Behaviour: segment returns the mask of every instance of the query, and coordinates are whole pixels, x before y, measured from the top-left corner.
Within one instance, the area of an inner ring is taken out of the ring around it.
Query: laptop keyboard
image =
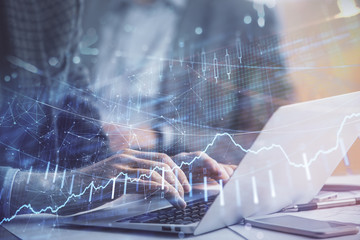
[[[170,207],[163,209],[158,210],[144,214],[116,221],[119,222],[142,223],[163,224],[180,224],[184,225],[194,223],[200,221],[214,200],[215,200],[216,196],[210,196],[206,202],[202,199],[196,200],[191,202],[187,202],[187,208],[180,210],[175,207]]]

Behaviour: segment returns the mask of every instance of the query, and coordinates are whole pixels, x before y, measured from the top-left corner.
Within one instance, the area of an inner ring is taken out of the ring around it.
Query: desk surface
[[[10,223],[4,224],[4,227],[17,236],[22,239],[49,239],[53,240],[60,239],[85,239],[89,240],[94,239],[99,240],[130,239],[143,240],[160,239],[178,239],[185,236],[174,234],[159,233],[134,231],[117,229],[83,228],[66,228],[53,226],[57,224],[56,219],[50,218],[46,219],[31,219],[31,217],[21,217]],[[196,239],[200,240],[219,239],[244,239],[230,229],[225,228],[220,230],[198,236],[187,236],[186,239]]]
[[[145,232],[116,229],[110,229],[92,228],[88,227],[84,228],[74,227],[59,227],[57,225],[61,220],[53,216],[46,215],[40,216],[23,215],[15,219],[10,223],[2,225],[7,229],[23,240],[30,239],[49,239],[53,240],[60,239],[85,239],[89,240],[94,239],[98,240],[115,239],[133,239],[140,240],[144,239],[148,240],[155,239],[179,239],[185,237],[181,235],[161,233]],[[250,228],[250,229],[240,225],[235,225],[231,227],[222,229],[198,236],[185,236],[186,239],[202,240],[221,239],[244,239],[283,240],[303,240],[310,239],[304,237],[255,228]],[[333,240],[351,240],[360,239],[360,234],[356,235],[348,236],[337,238],[330,238]]]
[[[177,239],[185,237],[177,234],[161,233],[116,229],[90,227],[64,226],[61,224],[68,219],[49,214],[41,214],[39,215],[26,215],[18,216],[9,223],[3,224],[4,227],[17,236],[22,239],[85,239],[89,240],[94,239],[98,240],[115,239],[172,239]],[[141,202],[137,196],[130,194],[102,207],[101,212],[110,211],[114,214],[124,217],[132,215],[161,207],[169,204],[166,200],[150,203],[147,201]],[[213,239],[244,239],[232,230],[225,228],[198,236],[186,236],[186,239],[202,239],[206,240]],[[73,217],[78,220],[87,216],[81,215]],[[93,217],[97,215],[96,211],[86,215]]]
[[[60,224],[66,219],[49,214],[41,214],[39,215],[26,215],[18,216],[9,223],[4,223],[3,226],[21,239],[85,239],[89,240],[94,239],[146,239],[176,239],[183,238],[184,236],[175,234],[158,233],[116,229],[108,229],[92,227],[65,227]],[[267,239],[271,240],[275,239],[282,240],[303,240],[309,238],[256,228],[249,228],[239,225],[235,225],[231,227],[222,229],[198,236],[185,236],[188,239],[202,239],[206,240],[215,239]],[[360,224],[360,205],[347,207],[327,209],[297,213],[299,216],[312,218],[320,220],[324,220],[339,221]],[[144,211],[143,207],[149,207],[145,204],[125,204],[117,203],[120,205],[118,212],[127,215],[133,214],[136,211]],[[345,240],[360,239],[360,234],[338,238],[330,238],[333,240]],[[155,204],[150,208],[156,208],[159,206]]]

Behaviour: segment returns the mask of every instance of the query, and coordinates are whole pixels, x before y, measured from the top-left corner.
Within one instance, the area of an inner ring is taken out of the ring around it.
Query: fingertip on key
[[[189,184],[184,184],[183,187],[185,192],[188,193],[191,191],[191,185]]]
[[[183,209],[186,208],[186,203],[183,198],[178,198],[177,203],[179,207],[179,208]]]

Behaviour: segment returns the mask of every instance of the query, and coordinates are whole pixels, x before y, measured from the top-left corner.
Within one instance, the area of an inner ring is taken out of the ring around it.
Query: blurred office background
[[[312,100],[360,90],[360,81],[358,77],[360,72],[360,0],[325,0],[321,1],[307,0],[265,0],[239,1],[224,1],[231,5],[242,1],[247,8],[237,10],[241,17],[241,22],[228,22],[229,25],[247,25],[254,29],[267,29],[276,20],[277,26],[264,33],[257,39],[248,38],[242,39],[242,44],[247,41],[246,47],[252,51],[252,41],[260,41],[264,52],[277,45],[281,60],[270,60],[275,62],[274,66],[284,67],[285,71],[279,71],[291,88],[291,97],[286,96],[285,90],[281,90],[283,104]],[[134,26],[124,23],[122,13],[127,12],[121,7],[129,1],[101,1],[89,0],[85,2],[83,27],[84,33],[82,44],[82,54],[78,57],[90,70],[95,91],[105,86],[113,86],[111,93],[107,92],[104,96],[114,99],[118,96],[115,85],[104,77],[104,69],[116,70],[124,67],[124,62],[112,59],[107,62],[102,59],[104,49],[111,54],[121,58],[132,59],[130,65],[139,67],[143,63],[141,57],[137,58],[125,54],[114,47],[114,41],[122,42],[122,34],[134,32]],[[138,14],[144,18],[138,20],[149,25],[140,25],[149,32],[153,32],[152,27],[162,29],[164,36],[151,36],[145,35],[137,37],[159,39],[161,45],[165,45],[172,41],[178,42],[181,49],[181,39],[175,39],[177,29],[170,29],[175,20],[172,11],[176,12],[177,8],[181,9],[187,1],[165,1],[172,5],[159,13],[155,6],[157,1],[149,0],[130,1],[141,5],[150,10],[133,9],[133,19]],[[159,61],[163,63],[164,69],[171,70],[172,64],[180,64],[181,57],[173,54],[169,59],[168,49],[160,49],[157,61],[154,65],[149,64],[141,70],[133,71],[124,68],[123,75],[130,79],[134,76],[141,79],[153,78],[152,71],[158,71]],[[224,52],[231,49],[232,56],[236,55],[235,37],[237,33],[233,31],[210,47],[208,42],[202,42],[207,49],[208,62],[213,62],[212,55],[218,51]],[[360,138],[348,154],[350,161],[350,167],[341,163],[334,174],[360,173]],[[132,53],[131,48],[145,55],[152,46],[145,45],[139,42],[138,46],[130,45],[127,54]],[[203,138],[194,144],[200,148],[209,142],[209,138]],[[283,85],[275,76],[270,90],[274,91],[279,88],[275,84]],[[124,94],[134,95],[138,93],[130,87],[123,89]],[[265,122],[271,112],[266,112],[264,116],[258,120],[260,126]],[[204,34],[202,28],[194,28],[193,36]],[[124,98],[120,104],[129,106],[130,98]],[[232,128],[233,124],[216,125],[226,129]],[[191,55],[186,51],[182,57],[191,61]],[[208,21],[214,21],[212,13],[207,12]],[[268,105],[264,104],[256,114],[263,113],[261,109],[268,109]],[[159,22],[158,16],[161,12],[166,17]],[[238,71],[240,78],[248,74]],[[126,119],[116,119],[126,125]],[[240,127],[235,127],[233,131],[244,130]],[[245,117],[237,121],[251,120]],[[220,70],[226,79],[226,72]],[[135,102],[138,97],[134,97],[131,103]],[[148,16],[142,16],[143,12],[147,12]],[[108,37],[109,44],[103,42]],[[155,109],[145,109],[150,113]],[[177,79],[185,79],[183,75]],[[211,122],[207,126],[214,127]],[[273,16],[268,20],[269,13]],[[235,56],[231,61],[237,61]],[[280,75],[275,71],[274,76]],[[235,41],[226,41],[227,38]],[[208,71],[212,73],[213,67]],[[169,40],[166,36],[172,36]],[[148,88],[155,86],[151,84]],[[201,71],[201,67],[196,70]]]

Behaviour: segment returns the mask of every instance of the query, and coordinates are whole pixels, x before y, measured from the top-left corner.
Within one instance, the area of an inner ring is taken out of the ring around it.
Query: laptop
[[[106,212],[101,218],[76,218],[70,223],[74,225],[106,227],[124,229],[128,229],[190,234],[198,235],[238,223],[247,218],[264,215],[276,212],[289,205],[309,202],[320,190],[341,160],[347,161],[346,153],[360,135],[360,91],[333,97],[289,105],[281,107],[273,114],[249,150],[237,145],[240,152],[245,150],[246,154],[227,183],[213,192],[209,190],[195,193],[193,198],[187,198],[187,206],[183,211],[168,205],[150,211],[145,209],[139,214],[123,217],[119,216],[112,210],[110,218]]]

